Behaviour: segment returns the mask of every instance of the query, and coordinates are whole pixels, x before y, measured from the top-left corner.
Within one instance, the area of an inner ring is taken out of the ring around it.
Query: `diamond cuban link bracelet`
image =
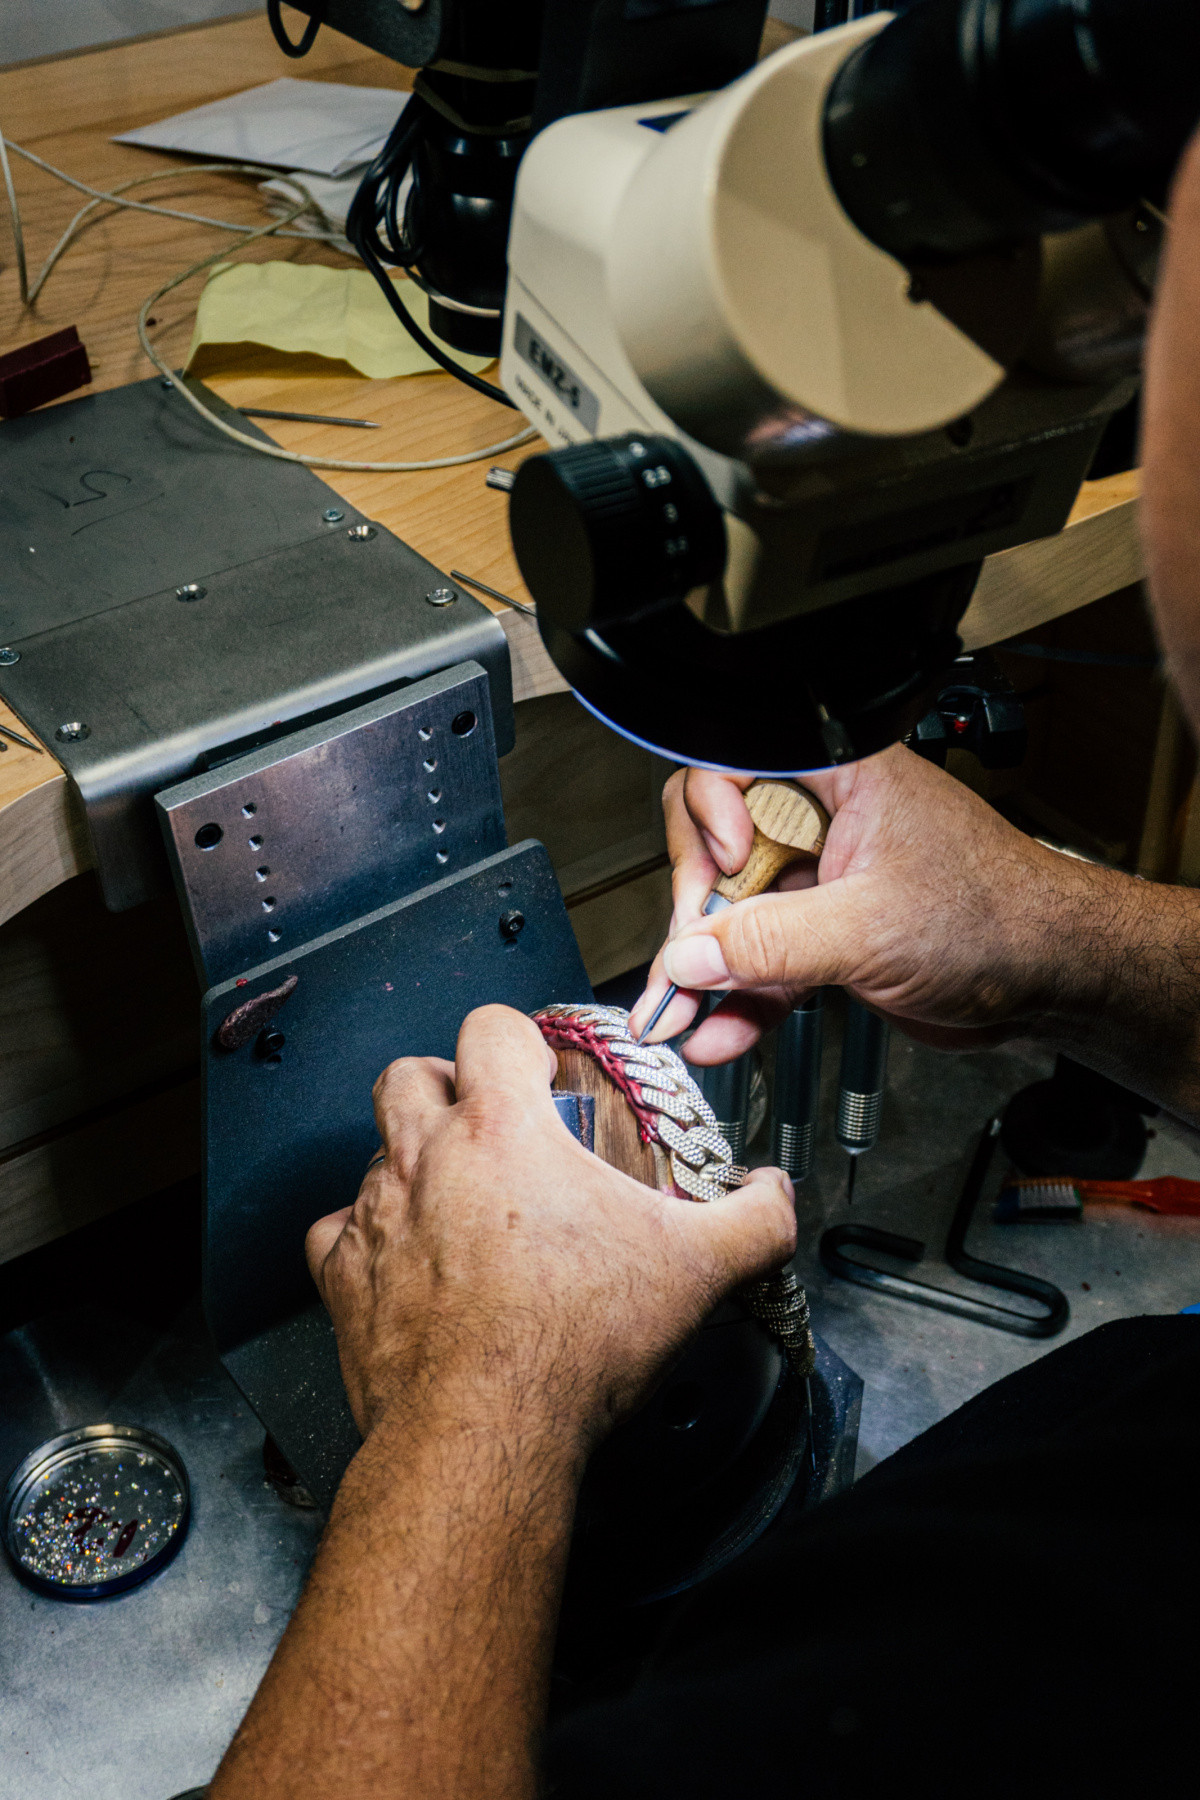
[[[643,1141],[659,1144],[668,1158],[673,1184],[680,1193],[698,1202],[718,1201],[743,1182],[748,1170],[733,1163],[731,1147],[717,1128],[716,1117],[681,1058],[664,1044],[639,1045],[629,1031],[629,1014],[624,1009],[592,1003],[573,1005],[559,1003],[542,1008],[532,1016],[552,1047],[583,1050],[599,1063],[635,1113]],[[789,1267],[740,1288],[737,1295],[782,1350],[794,1374],[803,1379],[811,1373],[815,1357],[807,1298]]]

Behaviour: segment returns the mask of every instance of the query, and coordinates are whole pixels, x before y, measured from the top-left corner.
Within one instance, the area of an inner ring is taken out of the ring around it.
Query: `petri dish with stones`
[[[24,1459],[8,1479],[0,1503],[0,1536],[20,1578],[49,1597],[81,1601],[107,1598],[138,1586],[165,1566],[182,1546],[191,1514],[187,1471],[177,1452],[165,1440],[144,1428],[103,1423],[79,1428],[50,1439]]]

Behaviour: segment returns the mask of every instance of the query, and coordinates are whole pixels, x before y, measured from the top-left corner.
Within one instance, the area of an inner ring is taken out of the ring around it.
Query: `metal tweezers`
[[[824,1267],[834,1276],[911,1302],[967,1318],[1025,1337],[1048,1338],[1061,1332],[1069,1320],[1069,1303],[1060,1289],[1042,1279],[970,1256],[964,1249],[966,1236],[992,1160],[1001,1120],[990,1120],[977,1147],[947,1235],[943,1257],[953,1270],[978,1283],[1031,1298],[1046,1308],[1043,1315],[1035,1315],[883,1271],[843,1253],[848,1245],[880,1252],[914,1265],[924,1257],[926,1246],[920,1241],[867,1225],[847,1224],[832,1227],[821,1236],[819,1252]]]

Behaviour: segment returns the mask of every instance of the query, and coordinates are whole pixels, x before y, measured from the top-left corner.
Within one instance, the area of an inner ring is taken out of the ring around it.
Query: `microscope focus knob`
[[[684,598],[693,589],[718,579],[725,568],[726,545],[723,515],[699,466],[680,443],[665,437],[632,433],[571,446],[527,459],[517,473],[510,500],[510,530],[519,567],[545,621],[568,631],[582,633]]]

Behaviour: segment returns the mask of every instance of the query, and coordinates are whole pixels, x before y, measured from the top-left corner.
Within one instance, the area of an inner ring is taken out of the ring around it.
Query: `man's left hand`
[[[783,1263],[795,1246],[791,1185],[779,1171],[761,1170],[724,1201],[700,1206],[656,1192],[610,1167],[575,1141],[554,1110],[550,1088],[556,1061],[531,1020],[494,1005],[470,1015],[461,1029],[455,1065],[435,1059],[406,1059],[389,1066],[375,1087],[375,1111],[386,1159],[368,1171],[354,1206],[317,1222],[308,1235],[309,1264],[334,1321],[349,1399],[364,1437],[391,1416],[409,1420],[430,1408],[490,1422],[498,1418],[576,1433],[584,1451],[637,1401],[710,1310],[730,1289]]]

